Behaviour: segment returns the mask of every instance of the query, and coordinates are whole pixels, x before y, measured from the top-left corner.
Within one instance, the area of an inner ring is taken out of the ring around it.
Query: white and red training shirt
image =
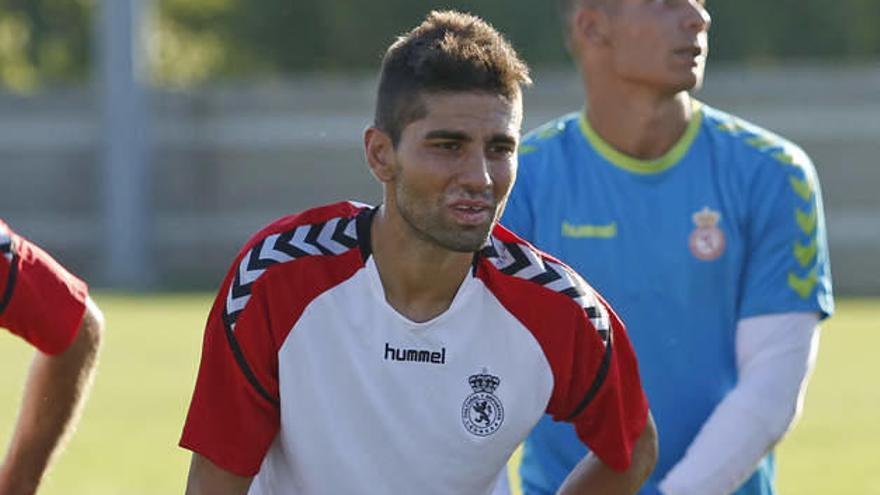
[[[45,354],[54,355],[65,351],[74,339],[85,314],[88,291],[86,284],[70,273],[39,247],[14,232],[0,219],[0,326],[21,337]]]
[[[609,466],[622,470],[630,464],[632,448],[647,420],[647,402],[639,381],[636,359],[621,322],[609,307],[577,274],[497,226],[446,312],[429,321],[416,324],[399,314],[387,303],[370,248],[370,225],[375,209],[352,203],[338,203],[280,219],[258,233],[242,250],[220,289],[206,328],[201,365],[181,444],[235,474],[255,477],[249,494],[295,493],[300,494],[487,494],[506,460],[545,412],[574,424],[582,440]]]

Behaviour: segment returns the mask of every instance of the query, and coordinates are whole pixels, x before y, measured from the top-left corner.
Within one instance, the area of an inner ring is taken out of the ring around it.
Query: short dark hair
[[[398,38],[387,50],[382,63],[375,114],[375,126],[388,134],[396,147],[406,125],[424,116],[426,111],[420,94],[453,91],[483,91],[497,94],[509,99],[519,97],[522,87],[531,84],[528,67],[507,40],[489,24],[474,15],[453,11],[432,11],[420,25]]]

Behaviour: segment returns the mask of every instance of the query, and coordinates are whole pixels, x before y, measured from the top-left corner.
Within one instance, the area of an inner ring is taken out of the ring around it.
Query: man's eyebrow
[[[469,142],[473,140],[472,136],[464,132],[452,130],[439,129],[437,130],[430,131],[424,135],[425,140],[440,139],[445,140]],[[514,145],[518,142],[514,135],[507,133],[496,133],[491,136],[489,142],[498,144],[499,143]]]
[[[459,131],[439,129],[440,130],[434,130],[429,132],[425,135],[425,139],[443,139],[461,141],[469,141],[472,139],[467,133]]]
[[[497,143],[502,143],[514,145],[518,142],[514,135],[503,133],[499,133],[493,135],[490,142]]]

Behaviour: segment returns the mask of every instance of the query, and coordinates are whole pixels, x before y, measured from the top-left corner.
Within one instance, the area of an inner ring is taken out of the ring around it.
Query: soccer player
[[[773,448],[795,421],[817,350],[819,320],[831,314],[833,306],[823,213],[816,171],[805,153],[789,141],[694,99],[688,92],[702,85],[710,17],[702,0],[566,0],[561,2],[569,47],[579,69],[586,92],[586,110],[558,118],[526,136],[520,149],[520,171],[502,222],[537,247],[570,264],[608,298],[626,322],[639,359],[641,375],[659,431],[660,459],[641,493],[673,495],[773,494]],[[552,494],[585,451],[569,426],[544,419],[525,443],[521,468],[514,471],[514,493]]]
[[[102,338],[103,315],[89,297],[86,284],[68,272],[41,249],[15,233],[0,219],[0,326],[23,338],[38,350],[31,365],[16,426],[0,471],[0,495],[22,495],[35,493],[45,472],[74,429],[80,412],[87,397],[97,361],[97,355]]]
[[[521,86],[529,82],[528,69],[501,35],[480,19],[456,12],[432,12],[422,24],[397,40],[387,51],[381,69],[375,124],[364,133],[365,154],[372,173],[384,185],[384,202],[379,208],[347,202],[312,209],[274,222],[248,241],[223,282],[207,324],[201,365],[181,444],[194,452],[188,480],[188,494],[353,493],[388,494],[489,494],[505,461],[545,411],[574,424],[580,438],[593,449],[568,480],[561,493],[635,493],[654,464],[655,437],[631,347],[622,324],[607,304],[574,272],[496,225],[514,178],[521,117]]]

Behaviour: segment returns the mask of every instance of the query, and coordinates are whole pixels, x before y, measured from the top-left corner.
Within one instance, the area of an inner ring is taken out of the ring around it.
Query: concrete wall
[[[215,287],[241,243],[254,231],[273,218],[317,204],[344,199],[376,202],[380,191],[365,167],[361,150],[361,131],[371,121],[374,83],[371,77],[346,79],[312,78],[273,84],[212,87],[193,92],[159,92],[152,95],[153,148],[150,190],[153,230],[146,235],[158,281],[164,287]],[[814,158],[823,184],[836,288],[841,293],[880,294],[880,114],[880,67],[791,67],[763,70],[712,67],[701,99],[777,132],[801,144]],[[106,255],[101,207],[103,171],[99,162],[102,132],[94,95],[89,90],[56,90],[29,97],[0,96],[0,214],[20,232],[43,244],[73,269],[98,285],[102,282],[102,260]],[[537,72],[535,88],[526,94],[526,129],[555,116],[582,107],[580,83],[571,71]]]

